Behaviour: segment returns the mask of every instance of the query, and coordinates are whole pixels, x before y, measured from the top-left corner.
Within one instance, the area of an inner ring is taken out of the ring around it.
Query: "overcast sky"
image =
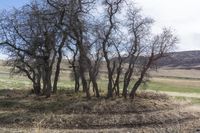
[[[178,50],[200,50],[200,15],[199,17],[200,9],[200,0],[133,0],[137,5],[137,6],[142,8],[145,15],[152,17],[155,21],[154,32],[158,32],[163,27],[170,27],[175,30],[180,40],[180,42],[178,46]],[[13,7],[19,7],[31,0],[0,0],[0,9],[9,9]]]
[[[170,27],[175,30],[177,35],[179,36],[180,42],[178,46],[179,50],[200,50],[200,4],[200,0],[135,0],[135,3],[137,3],[137,5],[143,9],[143,13],[146,15],[151,16],[156,22],[154,27],[154,31],[158,31],[163,27]]]

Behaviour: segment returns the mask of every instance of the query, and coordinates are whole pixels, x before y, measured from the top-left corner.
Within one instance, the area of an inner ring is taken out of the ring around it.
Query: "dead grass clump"
[[[142,91],[138,93],[137,92],[137,97],[145,99],[162,100],[168,100],[171,98],[167,95],[162,93],[148,92]]]
[[[2,110],[7,110],[5,109],[14,110],[24,107],[23,104],[19,103],[18,101],[10,100],[0,100],[0,106]]]
[[[93,98],[90,100],[85,99],[78,94],[76,95],[72,95],[64,92],[61,94],[53,95],[52,97],[47,99],[44,97],[36,97],[32,95],[25,97],[22,94],[19,98],[11,97],[2,98],[0,102],[0,127],[4,126],[9,127],[26,128],[51,129],[49,130],[56,129],[92,129],[93,132],[96,129],[103,129],[114,128],[118,129],[127,128],[133,128],[138,129],[159,127],[159,130],[161,127],[165,129],[172,126],[171,125],[177,126],[181,124],[186,121],[195,120],[200,116],[198,111],[192,113],[193,108],[184,109],[178,108],[179,104],[173,102],[168,96],[160,94],[150,92],[141,92],[136,96],[134,100],[128,99],[119,98],[107,99],[102,98],[100,99]]]
[[[133,128],[152,127],[161,126],[165,127],[173,125],[177,126],[183,122],[190,120],[192,120],[198,118],[198,117],[188,113],[173,111],[169,112],[154,112],[150,113],[134,114],[112,114],[114,115],[108,114],[81,114],[57,115],[53,114],[49,116],[45,117],[45,119],[41,125],[41,127],[45,128],[58,129],[89,129],[87,128],[91,129],[112,128],[125,128],[123,127],[129,128]]]
[[[84,113],[93,114],[121,114],[146,112],[150,112],[158,110],[164,110],[174,108],[174,105],[169,105],[171,104],[166,101],[162,101],[162,102],[155,100],[148,100],[136,97],[133,101],[129,99],[126,100],[122,98],[114,99],[109,99],[111,100],[105,99],[94,100],[88,101],[74,100],[70,101],[66,100],[60,107],[61,110],[60,113],[71,114],[71,113],[78,114]],[[59,105],[55,105],[55,107],[57,106]]]
[[[0,92],[0,97],[7,98],[19,98],[27,96],[29,93],[30,95],[30,91],[26,90],[21,90],[11,89],[13,90],[9,89],[1,89]]]
[[[93,103],[92,102],[88,102],[81,101],[77,102],[69,104],[69,106],[65,106],[64,110],[69,113],[71,112],[72,113],[87,113],[92,112]]]
[[[27,113],[15,112],[13,113],[9,113],[1,114],[0,117],[0,126],[13,127],[31,127],[36,119],[38,117],[30,113],[29,114]]]

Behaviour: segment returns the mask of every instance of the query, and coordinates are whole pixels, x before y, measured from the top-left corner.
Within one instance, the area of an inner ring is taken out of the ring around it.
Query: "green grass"
[[[0,78],[0,88],[3,89],[23,89],[27,88],[31,86],[31,82],[27,79],[24,77],[19,77],[19,76],[11,78],[12,77],[6,76],[4,76]]]
[[[185,86],[173,85],[169,83],[163,83],[152,81],[153,82],[149,82],[148,85],[148,89],[151,90],[158,91],[173,92],[188,93],[200,93],[200,88],[198,87],[189,86]]]
[[[192,104],[198,104],[199,106],[200,102],[200,98],[188,98],[180,96],[176,96],[175,99],[183,101],[189,101],[187,100],[191,101]]]
[[[199,87],[187,86],[176,85],[168,83],[163,83],[155,81],[152,81],[148,83],[146,88],[149,90],[158,91],[172,92],[189,93],[200,93],[200,89]],[[24,77],[15,77],[11,78],[7,77],[1,77],[0,80],[0,88],[3,89],[8,89],[12,88],[17,89],[22,89],[31,88],[31,82],[27,79]],[[61,89],[70,89],[74,87],[74,82],[69,80],[65,80],[61,79],[58,84],[58,88]],[[101,92],[103,92],[107,90],[107,81],[102,81],[104,80],[100,81],[99,82],[99,88]],[[132,82],[129,89],[133,86],[133,84]],[[121,83],[120,88],[122,88],[123,87]],[[141,88],[143,88],[142,86]]]
[[[191,82],[188,86],[180,85],[183,83],[177,84],[172,84],[170,83],[171,81],[164,83],[166,82],[161,82],[158,80],[152,80],[152,81],[147,83],[147,86],[144,87],[148,89],[148,90],[159,91],[171,92],[188,93],[200,93],[200,85],[198,86],[193,86]],[[11,78],[9,75],[9,73],[3,72],[1,73],[0,71],[0,89],[30,89],[32,86],[31,82],[25,77],[21,76],[15,76]],[[66,76],[63,78],[64,75],[62,75],[60,80],[58,84],[58,89],[72,89],[74,86],[74,82],[69,79],[70,78],[65,78]],[[100,92],[106,92],[107,90],[107,81],[105,80],[100,80],[102,81],[98,81],[99,85],[99,88]],[[134,81],[133,81],[130,86],[129,91],[133,85]],[[120,84],[120,88],[122,89],[123,88],[123,84]],[[176,80],[180,82],[180,80],[182,79],[173,79]],[[191,79],[185,79],[187,81],[191,81]],[[142,85],[141,88],[144,88]],[[160,79],[164,79],[166,78],[162,78]],[[181,82],[185,82],[183,81],[185,80],[181,81]],[[168,79],[167,77],[166,79]]]

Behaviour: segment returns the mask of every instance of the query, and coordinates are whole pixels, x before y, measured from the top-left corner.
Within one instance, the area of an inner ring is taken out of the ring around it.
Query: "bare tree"
[[[71,45],[67,45],[67,50],[68,48],[70,52],[71,50],[72,56],[70,59],[68,56],[70,55],[64,55],[66,56],[68,60],[68,62],[71,66],[70,67],[72,68],[72,72],[75,83],[74,88],[75,86],[75,92],[77,93],[80,89],[80,81],[79,83],[80,78],[80,74],[78,62],[77,60],[79,59],[77,59],[78,55],[78,49],[76,45],[76,44],[71,43]]]
[[[1,24],[2,40],[1,44],[6,48],[7,52],[12,54],[18,53],[15,59],[16,61],[12,63],[13,67],[20,69],[30,78],[29,73],[33,74],[33,79],[38,77],[37,81],[39,85],[41,78],[43,83],[43,92],[48,98],[51,94],[52,88],[52,80],[53,67],[55,63],[55,59],[59,50],[57,50],[57,42],[60,42],[56,38],[58,34],[57,30],[55,26],[56,22],[49,13],[48,8],[44,8],[43,5],[39,5],[38,3],[32,3],[32,4],[25,6],[20,10],[16,10],[5,18],[2,18],[3,20]],[[25,71],[24,67],[19,67],[19,61],[22,64],[27,66]],[[64,43],[66,36],[65,36],[60,44],[64,45]],[[16,64],[18,67],[15,67]],[[59,76],[58,74],[55,75]],[[54,85],[57,86],[57,84]]]
[[[105,0],[104,3],[105,8],[106,6],[105,21],[104,19],[105,25],[103,28],[103,30],[100,37],[102,40],[102,47],[105,60],[107,65],[108,75],[108,91],[107,96],[108,98],[113,96],[113,76],[115,64],[113,64],[113,68],[112,69],[111,62],[109,56],[108,50],[111,44],[112,40],[112,36],[115,29],[117,28],[116,16],[120,11],[122,3],[123,5],[123,0],[115,0],[113,1],[109,0]]]
[[[174,47],[178,40],[177,37],[174,36],[171,30],[165,28],[161,34],[156,36],[151,40],[150,39],[149,46],[148,44],[146,48],[147,54],[147,58],[144,62],[142,66],[142,69],[140,75],[138,79],[134,85],[131,91],[130,96],[132,98],[134,98],[136,92],[138,88],[142,82],[144,78],[145,75],[150,68],[154,65],[157,60],[161,58],[166,56],[167,53],[171,51]]]
[[[57,93],[58,85],[63,57],[65,55],[71,65],[75,81],[75,92],[77,92],[82,88],[88,99],[91,99],[91,86],[96,97],[100,97],[99,86],[99,80],[101,63],[105,62],[107,71],[107,98],[113,97],[114,92],[119,97],[122,89],[122,95],[126,98],[129,93],[128,88],[132,88],[129,97],[134,98],[136,92],[151,68],[157,60],[165,56],[165,53],[170,52],[173,47],[176,43],[177,39],[170,30],[164,29],[162,34],[155,36],[151,33],[151,27],[153,23],[152,19],[141,15],[140,10],[133,6],[128,4],[128,10],[122,8],[126,0],[103,0],[99,2],[92,0],[52,0],[38,1],[36,0],[20,9],[14,10],[10,13],[7,12],[1,15],[0,21],[1,45],[9,56],[8,64],[13,67],[12,72],[16,74],[24,74],[30,79],[33,84],[34,91],[38,96],[42,93],[48,97],[53,93]],[[106,10],[99,16],[94,14],[95,8],[100,5]],[[130,86],[132,82],[135,82],[134,86]],[[127,14],[123,16],[122,10]],[[121,82],[123,86],[121,89]]]
[[[130,36],[129,46],[128,44],[127,47],[127,55],[126,60],[128,60],[128,67],[125,73],[124,78],[123,91],[123,95],[126,99],[128,87],[130,83],[132,77],[133,77],[135,66],[143,48],[141,47],[145,47],[144,44],[140,44],[147,38],[150,33],[150,26],[152,25],[153,21],[151,18],[143,17],[140,13],[140,9],[135,8],[134,6],[130,5],[129,9],[128,7],[127,18],[127,24]]]

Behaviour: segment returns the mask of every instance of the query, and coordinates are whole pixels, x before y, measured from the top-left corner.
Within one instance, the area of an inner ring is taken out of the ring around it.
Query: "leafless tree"
[[[34,78],[36,77],[40,78],[38,79],[39,85],[41,78],[43,82],[43,92],[48,98],[51,94],[52,88],[52,79],[53,67],[55,63],[56,57],[58,55],[57,69],[55,75],[55,80],[53,83],[55,89],[57,86],[57,80],[59,76],[59,68],[61,59],[61,49],[65,43],[67,36],[62,34],[60,38],[60,32],[55,25],[59,23],[55,20],[58,19],[50,15],[50,10],[42,5],[35,3],[31,3],[30,5],[26,5],[19,10],[16,10],[12,13],[7,15],[1,22],[2,41],[1,43],[6,49],[8,53],[14,54],[18,54],[14,60],[17,60],[12,63],[14,68],[17,68],[24,72],[30,78],[29,72],[33,73]],[[25,71],[24,67],[18,66],[19,63],[23,64],[21,66],[25,65],[29,68]],[[30,72],[30,68],[32,69]],[[35,74],[38,76],[34,76]],[[36,72],[32,71],[35,70]]]
[[[75,92],[79,92],[81,87],[87,98],[91,99],[91,85],[96,97],[100,97],[99,86],[99,81],[98,77],[100,76],[101,63],[106,63],[107,81],[107,98],[113,97],[113,94],[120,96],[122,89],[122,94],[126,99],[128,94],[133,98],[136,92],[151,68],[157,60],[165,56],[165,53],[170,52],[178,40],[169,29],[164,29],[160,35],[154,36],[151,31],[151,27],[153,23],[153,19],[142,16],[139,8],[138,10],[135,6],[127,4],[126,0],[103,0],[99,1],[91,0],[53,0],[37,1],[37,0],[19,9],[14,10],[10,13],[5,11],[0,18],[0,30],[1,46],[9,56],[8,64],[13,67],[12,72],[18,74],[25,74],[33,83],[34,92],[38,95],[42,93],[48,97],[53,93],[57,92],[63,56],[67,57],[72,69],[75,81]],[[106,10],[97,15],[94,13],[98,5]],[[128,9],[123,8],[125,3]],[[136,83],[131,87],[132,81]],[[128,88],[132,88],[130,94]]]
[[[142,68],[139,77],[136,82],[132,88],[130,95],[131,98],[134,98],[136,92],[138,88],[141,84],[145,76],[145,75],[150,68],[154,65],[157,60],[161,58],[166,56],[166,52],[167,53],[173,50],[174,47],[178,40],[176,36],[174,36],[172,31],[169,29],[164,28],[162,33],[159,35],[157,35],[151,40],[150,41],[146,47],[145,54],[147,58],[147,59],[143,61],[142,66],[141,64]]]
[[[109,57],[109,48],[112,43],[112,37],[117,27],[117,23],[116,18],[117,15],[120,11],[122,3],[123,5],[123,0],[112,0],[114,1],[108,0],[104,0],[104,5],[106,9],[104,23],[105,21],[105,25],[102,28],[102,32],[100,37],[102,40],[102,47],[104,59],[105,59],[108,73],[108,91],[107,96],[108,98],[113,96],[113,75],[115,67],[115,62],[112,66],[111,63],[111,61]]]
[[[67,57],[68,61],[68,63],[72,66],[70,66],[72,69],[73,78],[75,82],[74,86],[75,88],[74,87],[76,94],[80,89],[80,81],[79,83],[80,78],[80,74],[78,61],[77,60],[79,59],[77,59],[79,55],[78,53],[78,49],[76,45],[77,44],[73,44],[72,41],[70,44],[72,45],[67,45],[67,48],[72,54],[70,59],[69,55],[64,55]]]
[[[140,9],[135,8],[134,6],[130,5],[129,9],[128,7],[127,18],[127,24],[130,36],[129,46],[128,44],[127,47],[127,55],[128,55],[126,60],[128,60],[128,67],[125,73],[124,77],[123,92],[123,96],[126,97],[127,95],[128,86],[129,86],[131,79],[134,75],[133,76],[136,62],[137,63],[138,58],[140,55],[143,48],[143,47],[147,47],[143,45],[145,44],[140,44],[144,42],[150,33],[150,28],[153,22],[153,21],[151,18],[143,17],[140,12]]]

